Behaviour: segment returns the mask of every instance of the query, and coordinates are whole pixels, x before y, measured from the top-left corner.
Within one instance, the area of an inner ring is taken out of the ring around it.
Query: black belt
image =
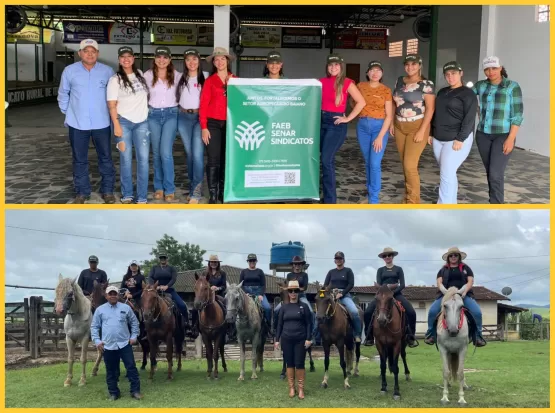
[[[185,109],[181,107],[180,106],[179,110],[184,113],[192,114],[199,113],[199,109]]]

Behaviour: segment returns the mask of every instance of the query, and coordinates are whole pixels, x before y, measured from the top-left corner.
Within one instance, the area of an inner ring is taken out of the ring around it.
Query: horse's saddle
[[[463,313],[467,320],[469,329],[469,342],[471,342],[475,345],[477,337],[477,325],[475,319],[468,309],[465,307],[463,307]],[[443,313],[443,310],[436,318],[433,324],[437,332],[437,324]]]
[[[215,295],[215,301],[219,304],[222,309],[224,313],[224,316],[226,313],[226,306],[225,299],[222,297],[218,295]]]
[[[394,298],[394,302],[397,307],[402,315],[405,313],[405,309],[400,301],[399,301],[395,299]]]

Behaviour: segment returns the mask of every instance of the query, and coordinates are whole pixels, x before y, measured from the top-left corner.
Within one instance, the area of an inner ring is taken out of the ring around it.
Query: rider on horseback
[[[474,275],[470,267],[462,262],[468,255],[460,250],[456,247],[452,247],[441,257],[446,263],[439,271],[437,275],[437,285],[440,290],[436,299],[429,309],[428,318],[428,330],[426,333],[425,343],[432,345],[436,343],[436,327],[435,322],[441,310],[441,303],[443,295],[441,291],[441,285],[446,289],[453,287],[459,289],[464,288],[462,295],[464,306],[471,314],[476,324],[476,339],[475,343],[476,347],[484,347],[486,343],[482,336],[482,315],[481,310],[474,298],[472,287],[474,283]]]
[[[360,343],[361,341],[362,327],[361,322],[356,305],[355,305],[349,292],[354,287],[354,275],[351,269],[347,267],[344,267],[345,260],[345,256],[343,252],[336,252],[334,259],[336,264],[336,268],[329,271],[324,282],[323,290],[324,289],[329,286],[333,289],[338,289],[340,291],[335,298],[346,308],[350,315],[353,325],[355,342]],[[315,324],[315,328],[317,328],[316,323]]]
[[[256,268],[257,260],[256,254],[249,254],[247,260],[249,268],[241,270],[239,283],[243,282],[242,287],[243,291],[247,294],[257,296],[259,301],[261,304],[264,311],[264,319],[266,323],[268,333],[271,334],[271,307],[265,294],[266,284],[266,278],[264,272],[260,269]]]
[[[107,283],[107,276],[106,272],[98,268],[98,264],[99,260],[97,256],[91,255],[88,260],[90,268],[82,271],[78,279],[78,284],[81,288],[85,296],[90,296],[94,290],[94,282],[102,284]]]
[[[399,254],[391,248],[387,247],[377,256],[384,260],[386,265],[378,269],[376,282],[378,286],[384,285],[393,286],[397,286],[393,292],[395,300],[399,301],[404,308],[407,321],[406,330],[406,336],[408,347],[417,347],[418,343],[414,336],[416,328],[416,312],[408,300],[403,296],[402,291],[405,287],[404,273],[402,268],[393,264],[393,258]],[[364,314],[367,330],[364,345],[369,346],[374,345],[373,326],[373,319],[376,308],[376,300],[374,299],[367,307]]]
[[[209,259],[207,260],[208,266],[206,274],[211,290],[215,292],[215,298],[221,306],[224,312],[224,319],[226,314],[226,309],[225,294],[227,290],[227,279],[225,271],[221,270],[221,262],[217,255],[210,255]]]
[[[120,289],[124,298],[132,301],[132,305],[134,309],[139,321],[142,321],[141,306],[141,297],[143,290],[143,284],[146,280],[139,267],[137,261],[133,260],[129,266],[127,272],[124,276],[121,283]],[[146,339],[146,332],[142,329],[138,338],[139,341]]]
[[[179,310],[183,317],[184,325],[186,329],[190,327],[189,322],[188,309],[185,303],[173,287],[177,279],[177,273],[176,268],[168,264],[168,254],[161,249],[158,255],[160,264],[152,267],[148,279],[148,284],[153,286],[158,280],[158,288],[159,290],[171,295],[173,301]],[[198,331],[192,330],[192,336],[198,336]],[[193,312],[193,325],[196,325],[194,318],[196,312]]]

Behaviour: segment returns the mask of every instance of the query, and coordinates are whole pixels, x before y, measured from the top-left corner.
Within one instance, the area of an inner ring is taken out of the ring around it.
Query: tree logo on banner
[[[265,133],[263,125],[260,122],[256,121],[250,125],[248,122],[243,121],[236,127],[235,134],[235,138],[239,143],[241,149],[247,150],[251,150],[259,149],[260,145],[265,139]]]

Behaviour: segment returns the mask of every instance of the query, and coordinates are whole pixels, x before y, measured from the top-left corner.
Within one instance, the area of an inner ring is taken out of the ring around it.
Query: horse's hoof
[[[387,393],[387,391],[385,390],[381,390],[380,393],[382,396],[386,395]]]
[[[256,380],[259,378],[255,375],[253,375],[252,377],[251,375],[251,380]]]
[[[350,390],[351,388],[351,386],[349,385],[344,385],[345,390]]]
[[[406,381],[410,382],[411,381],[413,380],[411,378],[410,375],[406,375]]]
[[[225,374],[226,373],[228,372],[228,371],[226,367],[225,366],[223,370]]]
[[[92,377],[94,377],[98,375],[98,372],[97,371],[93,371],[91,374]]]
[[[399,395],[394,395],[393,398],[394,400],[399,401],[401,398],[401,396]]]
[[[359,373],[357,372],[355,372],[353,376],[354,377],[359,377]]]
[[[64,382],[64,387],[70,387],[71,386],[71,382]]]
[[[215,375],[214,380],[218,381],[216,380],[219,380],[219,378],[220,377],[216,376]]]
[[[313,366],[310,367],[310,372],[315,372],[315,367]]]
[[[86,382],[84,381],[80,381],[78,385],[80,387],[85,386],[86,384]]]
[[[285,379],[285,375],[283,374],[281,374],[280,377],[281,380],[284,380]]]
[[[449,404],[449,401],[447,400],[441,400],[441,404],[444,405],[444,406]]]
[[[328,387],[328,384],[326,383],[321,383],[321,387],[325,389],[329,388]]]
[[[244,381],[244,377],[242,376],[241,375],[238,379],[238,381]]]

